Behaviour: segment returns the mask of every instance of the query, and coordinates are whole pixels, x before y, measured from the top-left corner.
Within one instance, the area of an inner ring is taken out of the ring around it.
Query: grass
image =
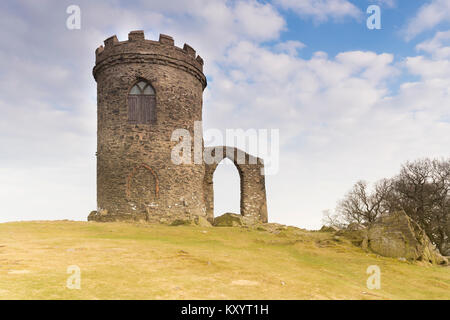
[[[312,232],[290,229],[277,234],[253,229],[239,228],[205,228],[193,226],[137,225],[121,223],[106,223],[59,221],[0,223],[0,299],[284,299],[450,299],[450,267],[412,264],[378,256],[365,252],[345,240],[333,238],[331,233]],[[381,267],[381,290],[369,290],[366,285],[367,277],[366,270],[371,264]],[[69,276],[66,269],[71,265],[77,265],[81,270],[81,290],[67,290],[66,283]]]

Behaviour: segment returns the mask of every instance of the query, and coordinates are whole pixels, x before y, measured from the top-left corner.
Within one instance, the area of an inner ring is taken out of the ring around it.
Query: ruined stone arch
[[[204,149],[205,159],[204,194],[205,198],[206,211],[208,220],[213,221],[214,217],[214,196],[213,175],[219,163],[225,158],[230,159],[235,165],[239,173],[240,179],[240,214],[246,217],[262,222],[267,222],[268,220],[266,196],[264,170],[264,165],[262,159],[254,157],[243,151],[237,148],[231,147],[210,147]],[[214,160],[211,164],[208,162],[207,155],[211,155]]]

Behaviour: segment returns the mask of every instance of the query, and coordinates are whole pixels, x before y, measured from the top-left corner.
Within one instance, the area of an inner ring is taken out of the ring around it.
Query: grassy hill
[[[102,223],[64,221],[0,223],[0,299],[450,299],[450,267],[419,265],[381,257],[365,252],[343,239],[333,237],[332,233],[310,232],[292,228],[274,232],[242,228],[213,228],[193,226],[136,225],[120,223]],[[381,267],[381,290],[369,290],[366,286],[367,275],[366,270],[371,264]],[[81,270],[81,290],[66,289],[67,267],[76,264]]]

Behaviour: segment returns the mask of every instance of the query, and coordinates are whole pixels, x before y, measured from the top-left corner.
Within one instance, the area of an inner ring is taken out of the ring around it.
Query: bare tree
[[[392,191],[392,185],[391,181],[387,179],[384,179],[379,181],[375,184],[372,193],[368,189],[368,183],[364,181],[358,181],[342,200],[338,204],[337,211],[347,223],[357,223],[363,225],[369,225],[374,222],[377,218],[386,213],[389,212],[390,204],[388,200],[390,198]]]
[[[396,206],[399,206],[403,210],[423,228],[432,242],[436,244],[443,254],[449,249],[449,240],[450,234],[449,230],[450,216],[450,159],[446,160],[438,160],[423,159],[412,162],[408,162],[402,166],[401,172],[395,179],[395,188],[397,202]]]
[[[323,213],[323,217],[322,222],[324,226],[331,227],[335,227],[341,229],[345,227],[346,225],[345,221],[343,221],[341,215],[337,213],[334,213],[329,210],[324,210]]]

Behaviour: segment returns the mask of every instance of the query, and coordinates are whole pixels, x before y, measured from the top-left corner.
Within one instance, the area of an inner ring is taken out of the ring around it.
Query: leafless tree
[[[343,220],[340,214],[339,214],[335,212],[334,213],[329,210],[324,210],[323,213],[323,217],[322,222],[324,226],[331,227],[336,227],[340,229],[345,228],[346,224]]]
[[[386,213],[389,212],[390,204],[388,200],[392,191],[392,185],[391,181],[387,179],[384,179],[377,182],[371,193],[368,187],[368,183],[364,181],[358,181],[342,200],[338,204],[337,211],[347,223],[357,223],[363,225],[369,225],[374,222],[377,218]]]
[[[426,232],[428,236],[438,247],[443,254],[449,247],[449,240],[450,234],[449,230],[450,216],[450,159],[442,160],[421,159],[413,162],[408,162],[402,166],[401,172],[395,179],[396,205],[406,212],[410,217],[420,224]]]

